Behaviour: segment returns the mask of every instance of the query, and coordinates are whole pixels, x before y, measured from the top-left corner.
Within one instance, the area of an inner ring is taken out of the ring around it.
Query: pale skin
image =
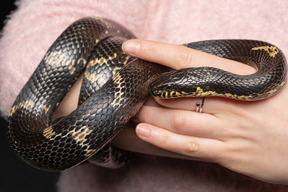
[[[214,97],[206,97],[204,108],[202,113],[195,113],[196,103],[202,100],[201,98],[159,99],[150,98],[138,113],[135,119],[137,126],[128,128],[123,131],[120,136],[115,139],[113,143],[119,147],[132,151],[157,155],[168,156],[192,159],[217,163],[229,169],[267,182],[288,184],[288,158],[287,154],[288,148],[288,104],[287,100],[288,90],[286,84],[279,93],[268,99],[255,102],[238,101],[230,99]],[[181,46],[143,40],[136,39],[126,41],[122,47],[123,51],[129,55],[160,64],[176,69],[190,67],[211,66],[239,74],[250,74],[256,71],[254,68],[232,61],[220,58]],[[68,96],[61,105],[58,111],[57,116],[65,115],[72,111],[76,106],[80,85],[80,81],[78,81]]]

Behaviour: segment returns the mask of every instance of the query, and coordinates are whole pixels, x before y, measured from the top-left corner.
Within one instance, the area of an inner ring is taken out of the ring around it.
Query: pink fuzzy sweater
[[[12,14],[3,32],[3,37],[0,43],[0,111],[6,117],[13,102],[22,87],[34,70],[50,45],[67,26],[75,20],[85,16],[102,16],[120,22],[135,33],[139,38],[178,44],[183,43],[211,39],[255,39],[267,41],[277,45],[288,55],[288,40],[287,36],[288,26],[288,1],[268,0],[253,1],[249,0],[212,0],[208,1],[194,0],[116,0],[19,0],[18,5],[18,10]],[[214,164],[148,156],[139,154],[131,164],[124,168],[116,170],[105,169],[89,164],[73,168],[62,173],[59,183],[59,191],[67,192],[114,191],[180,191],[199,192],[254,191],[288,191],[288,187],[264,183],[233,172]]]

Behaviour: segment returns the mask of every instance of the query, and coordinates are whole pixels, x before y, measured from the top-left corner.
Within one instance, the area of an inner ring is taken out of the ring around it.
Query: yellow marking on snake
[[[102,18],[98,17],[94,17],[94,19],[95,19],[102,22],[105,26],[107,28],[113,27],[112,26],[112,24],[107,21],[106,21]]]
[[[86,144],[84,143],[88,140],[87,139],[86,137],[92,133],[92,130],[87,127],[88,126],[83,126],[83,127],[76,131],[75,130],[71,130],[71,131],[67,133],[70,134],[73,138],[83,149],[86,153],[85,152],[85,156],[90,156],[90,154],[91,154],[97,150],[92,149],[88,149],[91,147],[86,143]]]
[[[168,92],[166,91],[165,93],[164,91],[165,94],[166,99],[168,96]]]
[[[269,91],[268,94],[271,95],[275,93],[282,87],[287,83],[284,81],[279,85],[278,86],[278,87]]]
[[[101,65],[105,63],[107,63],[112,60],[116,58],[117,57],[117,53],[113,53],[115,54],[112,56],[107,57],[109,58],[97,58],[93,60],[90,60],[87,66],[87,68],[91,67],[97,64]],[[97,74],[99,75],[92,73],[90,73],[87,69],[84,74],[85,76],[89,81],[93,83],[97,81],[100,81],[101,83],[105,82],[105,81],[102,76],[103,75]],[[114,71],[118,69],[115,68],[112,73],[113,73],[113,76],[116,72]]]
[[[182,94],[176,91],[176,96],[180,96]]]
[[[82,61],[85,66],[87,61],[83,58],[80,58],[76,60],[74,59],[70,59],[68,55],[59,51],[54,51],[52,52],[48,52],[45,56],[43,60],[49,65],[51,66],[60,64],[65,65],[68,67],[69,72],[71,75],[75,72],[76,68],[75,69],[75,64],[79,65]]]
[[[86,70],[84,74],[86,78],[87,78],[89,82],[93,83],[97,81],[101,83],[101,84],[105,82],[105,80],[102,75],[103,74],[98,74],[90,73],[90,72]]]
[[[72,60],[71,63],[68,64],[69,73],[72,74],[74,73],[76,69],[75,66],[75,60]]]
[[[121,67],[115,67],[112,72],[113,76],[114,75],[121,69],[123,68]]]
[[[90,157],[96,150],[97,149],[86,149],[88,150],[84,150],[86,151],[85,155],[86,157]]]
[[[44,60],[45,62],[51,66],[63,63],[69,63],[70,59],[66,54],[60,51],[52,51],[54,52],[49,52],[45,55]]]
[[[54,52],[47,52],[46,55],[45,54],[43,61],[44,59],[45,63],[49,64],[50,66],[54,65],[57,61],[56,62],[56,58],[59,58],[56,56],[60,54],[60,53],[56,51],[52,51]]]
[[[43,130],[43,136],[48,139],[49,139],[56,134],[56,133],[51,126],[46,128]]]
[[[171,91],[170,93],[170,97],[171,97],[177,92],[175,91]]]
[[[177,97],[183,95],[179,92],[175,91],[171,91],[170,93],[170,97],[176,96]]]
[[[115,92],[114,97],[115,98],[111,104],[114,107],[116,107],[120,105],[122,100],[125,98],[121,97],[125,94],[121,91],[122,86],[122,82],[121,84],[122,79],[121,75],[119,73],[115,73],[117,74],[113,76],[112,79],[117,88],[119,88],[119,91]]]
[[[22,109],[27,109],[31,107],[34,107],[35,103],[33,101],[29,100],[27,101],[23,101],[13,106],[10,112],[9,116],[11,116],[19,109],[24,108]]]
[[[83,146],[86,141],[87,141],[86,136],[87,136],[93,131],[86,126],[83,126],[83,127],[76,131],[74,130],[70,131],[69,134],[71,134],[73,138],[79,145]]]
[[[127,64],[128,60],[129,60],[130,56],[127,55],[124,62],[123,63],[124,65]]]
[[[69,73],[72,75],[75,71],[76,69],[75,64],[75,60],[74,59],[70,61],[72,62],[68,64]],[[79,58],[76,63],[77,63],[78,66],[82,61],[83,65],[86,65],[87,61],[83,58]]]
[[[90,60],[87,66],[87,68],[93,66],[97,64],[101,65],[105,63],[107,64],[109,61],[115,59],[117,57],[117,53],[113,53],[115,54],[112,56],[108,56],[108,58],[97,58],[93,60]]]
[[[193,96],[197,97],[214,96],[225,96],[229,98],[245,100],[249,100],[254,97],[250,95],[236,95],[236,94],[234,95],[230,93],[218,93],[214,91],[203,91],[203,89],[199,87],[197,87],[196,89],[195,96],[193,93]]]
[[[48,107],[45,105],[43,105],[43,108],[45,112],[46,115],[50,109],[51,105],[48,106]]]
[[[181,91],[181,95],[187,95],[190,94],[184,91]]]
[[[228,93],[218,93],[215,91],[204,91],[201,87],[197,87],[195,92],[192,92],[188,93],[184,91],[179,92],[175,91],[168,92],[164,90],[157,90],[158,93],[161,93],[161,97],[163,98],[167,98],[168,97],[168,93],[172,98],[175,94],[176,98],[178,96],[183,96],[187,95],[192,97],[196,97],[215,96],[223,96],[234,99],[246,100],[248,101],[254,98],[256,96],[250,95],[240,95]],[[286,83],[285,81],[280,84],[276,88],[271,90],[266,93],[258,94],[258,96],[261,96],[265,94],[269,95],[273,95],[275,93],[280,90],[280,88],[284,86]]]
[[[255,47],[251,49],[254,50],[263,50],[267,52],[271,57],[275,57],[279,52],[278,48],[274,46],[261,46],[259,47]]]
[[[79,65],[82,61],[83,65],[86,65],[87,62],[86,59],[82,58],[79,58],[77,61],[77,65]]]

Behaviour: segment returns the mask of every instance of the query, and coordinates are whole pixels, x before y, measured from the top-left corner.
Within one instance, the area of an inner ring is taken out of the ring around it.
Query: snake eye
[[[166,85],[164,89],[167,90],[171,90],[172,89],[172,85],[171,84],[167,84],[169,85]]]

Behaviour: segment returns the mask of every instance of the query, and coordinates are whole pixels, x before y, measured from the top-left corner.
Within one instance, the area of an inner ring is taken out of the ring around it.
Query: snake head
[[[173,98],[187,96],[189,95],[189,92],[193,91],[193,87],[191,90],[191,85],[189,86],[189,90],[188,92],[187,85],[187,74],[187,69],[179,69],[181,70],[167,72],[163,74],[149,85],[149,90],[151,94],[155,97],[164,98]]]
[[[215,89],[216,87],[219,91],[221,88],[218,84],[217,77],[218,69],[207,67],[201,67],[199,68],[187,68],[168,72],[163,74],[149,85],[149,90],[151,94],[155,97],[164,98],[189,97],[200,97],[214,95],[216,94]],[[216,76],[216,79],[213,78]]]

